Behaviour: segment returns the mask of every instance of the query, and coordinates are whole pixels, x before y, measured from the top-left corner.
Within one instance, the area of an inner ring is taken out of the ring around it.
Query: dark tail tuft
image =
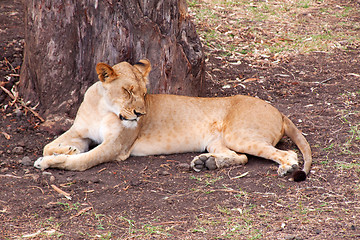
[[[295,182],[305,181],[306,179],[306,173],[303,171],[301,170],[297,170],[293,172],[292,177],[293,178]]]

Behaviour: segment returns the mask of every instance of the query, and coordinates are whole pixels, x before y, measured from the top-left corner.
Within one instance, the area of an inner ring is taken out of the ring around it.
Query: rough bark
[[[114,64],[123,61],[134,63],[142,58],[148,58],[152,63],[153,69],[149,76],[150,80],[149,91],[153,93],[168,93],[197,96],[201,91],[204,79],[204,57],[200,41],[194,27],[187,14],[187,8],[185,0],[58,0],[25,0],[26,8],[25,20],[26,24],[25,37],[24,62],[21,71],[20,90],[26,101],[30,100],[35,104],[39,102],[44,115],[59,113],[66,113],[73,117],[87,88],[98,79],[94,68],[99,61]]]

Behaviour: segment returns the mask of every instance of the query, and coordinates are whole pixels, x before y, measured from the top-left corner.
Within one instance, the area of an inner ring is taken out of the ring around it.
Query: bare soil
[[[187,169],[189,161],[198,153],[179,154],[166,156],[132,157],[125,161],[102,164],[84,172],[75,172],[51,169],[42,172],[31,165],[41,155],[43,146],[56,137],[54,133],[41,130],[39,118],[16,103],[1,89],[0,98],[0,239],[26,238],[33,239],[254,239],[359,239],[360,235],[360,129],[359,99],[360,95],[360,46],[354,46],[350,49],[330,53],[320,52],[292,56],[277,64],[265,65],[243,60],[235,61],[226,57],[219,57],[221,53],[204,48],[208,56],[206,77],[208,85],[205,96],[225,96],[240,94],[255,96],[270,102],[291,119],[303,131],[312,147],[314,160],[311,173],[306,181],[298,183],[292,182],[287,178],[279,178],[276,173],[277,165],[271,161],[249,156],[249,163],[243,166],[196,173]],[[1,0],[0,5],[0,80],[3,86],[10,81],[17,82],[21,63],[24,32],[22,1]],[[284,149],[297,149],[288,138],[284,138],[277,147]],[[67,193],[67,197],[55,190],[54,185]]]

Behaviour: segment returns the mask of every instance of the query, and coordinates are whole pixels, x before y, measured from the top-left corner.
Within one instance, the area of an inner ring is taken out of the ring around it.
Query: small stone
[[[43,170],[42,175],[52,175],[52,173],[45,171],[44,172]]]
[[[12,151],[12,153],[20,155],[24,153],[24,148],[20,146],[19,147],[15,147]]]
[[[26,157],[22,158],[21,162],[20,160],[21,164],[23,164],[25,166],[32,166],[33,164],[33,163],[29,157],[25,156]]]
[[[52,174],[50,177],[50,181],[51,183],[55,182],[55,178]]]
[[[176,166],[181,170],[185,171],[189,171],[190,169],[190,165],[187,163],[181,163]]]
[[[6,167],[4,169],[3,167],[0,171],[1,172],[3,173],[4,172],[8,171],[10,169]]]
[[[19,140],[21,141],[18,141],[17,145],[23,147],[27,146],[26,145],[24,140]]]
[[[281,92],[280,93],[283,95],[287,95],[288,91],[287,93],[287,90],[283,89],[279,91]]]
[[[170,173],[168,171],[164,170],[165,171],[161,171],[160,170],[159,175],[164,176],[170,175]]]
[[[21,110],[20,109],[16,109],[14,112],[16,116],[17,117],[21,117],[23,114]]]
[[[40,177],[41,176],[37,174],[33,174],[35,175],[32,175],[32,178],[34,182],[38,182]]]
[[[289,235],[284,238],[286,240],[293,240],[297,238],[293,235]]]
[[[351,225],[351,230],[356,230],[356,229],[355,225]]]
[[[130,185],[133,186],[139,186],[141,183],[142,182],[137,179],[134,179],[130,181]]]

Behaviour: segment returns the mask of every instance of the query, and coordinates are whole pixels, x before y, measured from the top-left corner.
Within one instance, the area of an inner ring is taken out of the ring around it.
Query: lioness
[[[312,160],[310,146],[302,134],[289,119],[272,106],[260,99],[239,95],[230,97],[208,98],[203,98],[158,94],[147,94],[146,84],[151,65],[148,60],[142,60],[134,65],[122,62],[112,67],[104,63],[97,64],[96,69],[100,81],[91,86],[87,91],[80,107],[73,125],[69,130],[49,144],[45,146],[43,153],[44,157],[39,158],[33,165],[38,168],[44,169],[48,167],[82,171],[101,163],[115,160],[124,160],[131,156],[140,156],[192,152],[207,152],[195,157],[190,164],[195,171],[220,168],[247,163],[247,154],[270,159],[280,164],[277,175],[283,176],[295,170],[294,181],[304,180],[309,172]],[[290,137],[298,146],[304,157],[304,167],[302,171],[298,169],[297,154],[293,151],[285,151],[279,150],[274,147],[285,134]],[[89,151],[90,142],[94,142],[99,145]]]

